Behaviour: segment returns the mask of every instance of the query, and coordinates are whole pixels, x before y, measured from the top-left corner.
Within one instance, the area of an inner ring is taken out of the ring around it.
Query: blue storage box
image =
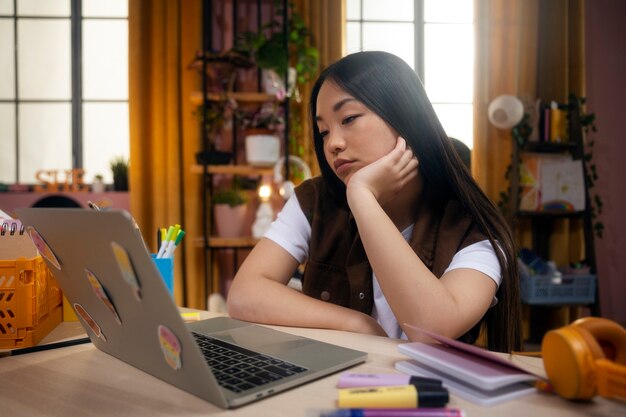
[[[564,275],[561,277],[553,275],[532,275],[530,276],[521,276],[520,280],[522,301],[526,304],[535,305],[554,305],[577,304],[590,304],[595,301],[596,289],[596,275]]]

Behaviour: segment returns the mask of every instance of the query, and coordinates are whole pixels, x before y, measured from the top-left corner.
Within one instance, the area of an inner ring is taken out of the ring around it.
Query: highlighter
[[[425,389],[419,389],[412,385],[406,385],[404,386],[376,387],[372,388],[353,388],[339,389],[339,393],[338,404],[339,408],[406,408],[429,407],[443,407],[448,403],[449,399],[448,389],[441,387],[429,387]]]
[[[406,385],[413,385],[420,389],[424,389],[431,386],[438,387],[442,387],[442,381],[438,379],[400,374],[363,374],[346,372],[340,376],[337,387],[342,388],[373,387],[380,387]]]

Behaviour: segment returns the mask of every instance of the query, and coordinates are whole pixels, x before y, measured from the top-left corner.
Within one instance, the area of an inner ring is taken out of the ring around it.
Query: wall
[[[595,241],[598,270],[601,314],[626,326],[626,233],[626,195],[624,183],[626,176],[626,117],[623,112],[626,96],[626,2],[622,0],[587,0],[585,4],[585,53],[587,110],[596,113],[598,131],[594,136],[596,140],[593,153],[599,176],[596,187],[591,189],[600,195],[604,204],[603,211],[600,217],[605,226],[604,237]]]

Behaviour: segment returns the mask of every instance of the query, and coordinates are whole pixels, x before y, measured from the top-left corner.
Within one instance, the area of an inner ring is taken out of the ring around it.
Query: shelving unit
[[[237,137],[237,128],[233,127],[231,134],[232,162],[228,165],[210,165],[205,161],[201,164],[195,164],[190,167],[191,172],[202,176],[203,180],[202,207],[204,236],[195,243],[204,250],[205,288],[204,300],[208,299],[209,294],[221,291],[216,265],[217,250],[234,250],[233,271],[238,267],[238,251],[252,248],[258,240],[251,236],[226,238],[213,235],[213,208],[210,197],[213,193],[213,179],[216,175],[258,178],[273,175],[273,168],[257,167],[241,164],[238,160]],[[206,53],[224,52],[215,47],[213,40],[213,23],[216,10],[213,0],[203,0],[203,26],[202,30],[204,55],[191,67],[199,70],[202,78],[202,90],[192,93],[190,99],[191,103],[201,108],[208,108],[208,104],[233,99],[244,106],[259,105],[277,100],[276,96],[261,91],[261,82],[257,82],[256,91],[229,91],[216,93],[209,90],[207,69],[210,64],[206,58]],[[237,28],[240,23],[239,4],[238,0],[232,0],[232,15],[222,14],[221,19],[231,19],[224,25],[230,25],[233,32],[233,41],[240,31],[250,30],[250,28]],[[256,31],[263,26],[263,7],[273,4],[273,0],[256,0]],[[281,104],[284,108],[285,126],[283,148],[286,157],[288,154],[288,137],[289,127],[288,120],[289,102],[287,97]],[[287,34],[287,0],[283,0],[282,5],[284,12],[282,30]],[[202,128],[203,152],[209,150],[207,132]],[[260,69],[257,69],[257,80],[261,77]],[[249,6],[251,2],[240,2],[245,5]],[[285,86],[288,75],[284,74]],[[289,50],[285,43],[285,51]]]
[[[511,174],[511,192],[508,209],[508,216],[514,227],[517,218],[530,218],[533,224],[533,249],[542,257],[549,259],[549,253],[547,246],[549,228],[545,225],[555,219],[570,218],[582,218],[585,238],[585,256],[590,267],[595,268],[595,252],[593,234],[593,225],[591,201],[589,195],[589,179],[587,173],[587,162],[584,157],[584,140],[580,117],[580,109],[576,99],[572,99],[568,104],[568,141],[564,143],[532,142],[526,141],[522,146],[514,139],[513,144]],[[581,160],[584,179],[585,209],[581,211],[552,210],[548,211],[524,211],[519,209],[520,203],[520,180],[519,176],[520,168],[520,158],[523,153],[562,154],[570,154],[574,160]]]
[[[549,243],[552,229],[554,222],[563,219],[582,219],[583,227],[585,258],[586,263],[591,269],[592,274],[595,274],[595,253],[593,227],[593,214],[589,192],[590,181],[588,177],[587,162],[585,158],[585,146],[580,116],[579,104],[577,98],[571,98],[567,105],[568,123],[568,141],[564,143],[534,142],[525,141],[522,145],[514,138],[513,142],[512,161],[510,176],[510,195],[507,215],[512,226],[515,230],[520,220],[530,221],[532,240],[531,249],[545,260],[551,260]],[[520,172],[521,156],[526,153],[571,155],[572,159],[581,161],[584,181],[584,194],[585,206],[584,210],[574,211],[559,210],[541,211],[528,211],[520,210]],[[536,303],[526,304],[530,318],[530,342],[540,342],[544,332],[550,329],[552,325],[548,317],[554,314],[555,308],[569,308],[569,316],[577,314],[577,307],[583,303],[571,302],[572,297],[563,296],[561,302],[557,299],[547,299],[542,296],[545,301]],[[546,292],[546,297],[553,289],[557,295],[559,288],[536,288],[536,282],[526,285],[527,289],[531,287],[537,291]],[[591,305],[592,314],[597,311],[597,290],[595,299]],[[552,287],[551,280],[544,280]]]

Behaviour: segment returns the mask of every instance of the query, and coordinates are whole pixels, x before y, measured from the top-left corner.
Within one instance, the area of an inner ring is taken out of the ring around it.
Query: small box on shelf
[[[522,275],[520,278],[520,285],[522,301],[526,304],[533,305],[558,305],[581,304],[591,304],[595,302],[596,288],[596,276],[591,274],[549,274],[545,275]]]

